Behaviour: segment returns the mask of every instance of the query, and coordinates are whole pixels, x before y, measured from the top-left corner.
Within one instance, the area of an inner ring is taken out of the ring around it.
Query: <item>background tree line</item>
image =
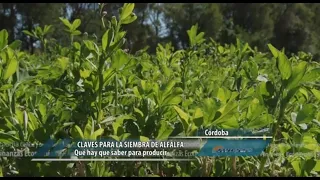
[[[320,46],[320,16],[320,4],[316,3],[223,3],[216,4],[208,3],[179,3],[175,4],[153,3],[137,3],[134,11],[138,18],[135,22],[124,27],[127,31],[127,42],[126,46],[132,54],[133,53],[148,46],[150,53],[153,53],[158,43],[164,43],[171,42],[175,48],[185,48],[188,44],[188,37],[186,31],[193,25],[197,23],[199,26],[199,30],[205,32],[205,36],[210,37],[216,41],[222,43],[233,43],[238,38],[249,43],[251,46],[255,46],[261,51],[267,51],[267,43],[271,43],[279,49],[284,48],[287,53],[297,53],[301,51],[312,53],[317,61],[320,54],[319,50]],[[58,17],[66,17],[71,21],[79,18],[82,22],[79,29],[83,34],[78,38],[91,38],[100,37],[103,32],[99,13],[98,4],[92,3],[66,3],[62,4],[54,3],[0,3],[0,29],[7,29],[10,35],[9,40],[20,39],[23,43],[23,48],[32,52],[36,52],[36,40],[25,35],[21,30],[27,30],[32,31],[36,26],[53,25],[54,29],[50,36],[60,43],[67,43],[68,38],[62,27],[62,23]],[[106,17],[110,18],[117,13],[118,8],[122,6],[122,3],[108,3],[105,8]]]

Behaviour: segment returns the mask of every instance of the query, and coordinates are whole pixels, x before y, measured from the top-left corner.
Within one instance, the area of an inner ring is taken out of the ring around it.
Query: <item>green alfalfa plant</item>
[[[126,32],[121,30],[121,26],[124,24],[128,24],[132,22],[136,19],[136,15],[132,12],[134,8],[134,4],[129,4],[125,3],[123,7],[120,10],[120,16],[118,20],[114,15],[111,20],[112,21],[108,21],[108,27],[105,26],[104,19],[105,13],[101,13],[102,26],[107,30],[103,35],[101,39],[101,47],[99,48],[97,44],[93,42],[88,40],[84,40],[85,46],[93,53],[97,60],[98,65],[96,74],[97,76],[97,107],[97,122],[100,123],[103,117],[103,109],[102,105],[103,99],[103,87],[105,86],[106,82],[110,82],[111,78],[114,77],[114,81],[115,89],[114,87],[115,94],[114,98],[115,102],[115,110],[114,115],[118,115],[116,110],[118,103],[118,91],[119,93],[118,85],[119,77],[120,73],[130,60],[129,56],[122,50],[120,48],[125,42],[125,36]],[[91,128],[87,124],[86,129],[92,129],[96,123],[92,120]],[[107,69],[106,65],[110,59],[111,61],[111,67]],[[94,166],[91,172],[96,172],[99,166]],[[81,129],[77,127],[78,134],[81,134]],[[100,4],[100,9],[103,9],[104,4]]]
[[[118,21],[114,15],[111,20],[112,21],[108,21],[109,27],[104,34],[102,38],[102,53],[99,59],[99,65],[98,69],[99,79],[99,86],[98,97],[99,95],[98,105],[99,113],[98,118],[98,122],[101,121],[102,115],[102,109],[101,105],[102,101],[102,90],[104,82],[103,81],[103,74],[105,61],[110,57],[112,62],[111,68],[115,74],[114,78],[115,90],[115,106],[119,105],[118,104],[118,76],[120,71],[126,66],[129,61],[129,57],[124,51],[120,49],[125,43],[125,36],[126,32],[121,30],[121,25],[132,23],[137,17],[133,12],[134,7],[134,3],[125,3],[123,7],[120,10],[120,15]],[[105,28],[104,21],[104,16],[102,13],[102,19],[103,25]],[[100,9],[103,9],[103,3]],[[115,107],[115,109],[115,115],[117,112]]]
[[[0,52],[6,50],[8,48],[13,49],[11,50],[18,51],[20,49],[22,42],[19,40],[15,40],[9,44],[8,39],[9,34],[8,34],[7,30],[4,29],[0,31]],[[1,76],[1,72],[0,70],[0,74]]]
[[[31,32],[27,30],[23,30],[22,32],[27,35],[31,37],[29,38],[36,38],[36,39],[40,40],[42,49],[45,53],[46,52],[48,40],[47,41],[46,36],[53,32],[53,30],[52,25],[45,25],[43,29],[42,28],[38,26]]]
[[[1,97],[0,97],[2,109],[0,113],[5,113],[1,115],[7,122],[13,126],[9,127],[14,129],[18,132],[20,141],[25,139],[23,134],[26,133],[23,129],[23,125],[18,124],[15,116],[16,112],[16,91],[21,82],[19,82],[19,57],[24,54],[20,54],[10,47],[10,44],[8,47],[8,34],[6,30],[2,30],[0,33],[0,50],[1,57],[0,66],[0,93],[3,93]],[[5,114],[6,108],[9,112],[10,116],[9,121]],[[4,69],[1,68],[4,67]]]
[[[187,31],[187,32],[189,39],[189,47],[184,53],[184,57],[180,60],[181,68],[181,75],[182,87],[184,91],[187,87],[187,86],[186,82],[188,77],[187,73],[189,72],[189,66],[191,62],[190,62],[193,56],[195,56],[199,53],[196,50],[196,49],[199,45],[205,41],[204,36],[205,35],[204,32],[202,32],[198,33],[198,25],[196,24],[197,25],[193,25],[190,30]]]
[[[283,121],[285,115],[285,111],[292,97],[296,96],[295,95],[303,84],[304,80],[312,76],[316,76],[313,74],[316,74],[314,69],[307,71],[308,62],[302,61],[297,64],[298,65],[293,66],[290,61],[283,52],[279,51],[270,44],[269,43],[269,48],[271,51],[274,58],[276,58],[276,65],[279,71],[281,79],[281,84],[279,89],[276,93],[277,105],[274,112],[275,113],[276,121],[272,127],[273,132],[272,136],[274,141],[278,138],[279,130],[280,126]],[[264,171],[264,166],[268,157],[266,156],[261,160],[259,172],[259,176],[262,176]],[[269,146],[266,151],[268,155],[271,149],[271,146]],[[311,106],[307,108],[312,108]],[[306,110],[309,112],[311,110]],[[310,78],[311,80],[314,78]]]
[[[99,47],[95,42],[88,40],[84,40],[83,43],[84,45],[96,59],[97,63],[97,67],[92,63],[91,63],[95,68],[97,77],[93,82],[93,88],[97,94],[97,121],[99,124],[103,117],[102,97],[103,93],[103,87],[107,85],[106,83],[110,82],[112,77],[118,74],[128,62],[128,55],[120,49],[125,42],[125,31],[121,31],[121,25],[129,22],[127,18],[130,18],[133,13],[132,12],[134,5],[132,4],[125,4],[122,9],[120,18],[118,21],[114,15],[111,21],[108,22],[110,26],[106,27],[104,24],[104,16],[105,15],[101,14],[101,18],[103,25],[106,30],[101,39],[101,46]],[[115,90],[116,102],[117,104],[117,91],[118,93],[117,84],[116,80]],[[112,64],[110,68],[106,68],[106,65],[110,59]],[[103,9],[104,4],[100,4],[100,8]],[[82,71],[82,75],[84,76],[85,71]],[[86,78],[90,74],[83,77]],[[92,74],[95,72],[90,73]]]
[[[249,105],[247,118],[251,121],[247,124],[252,128],[258,128],[262,127],[261,122],[266,123],[259,118],[252,119],[252,110],[259,109],[255,113],[259,112],[262,107],[276,110],[270,110],[270,114],[278,115],[281,106],[274,107],[268,104],[272,96],[276,97],[280,90],[276,88],[283,84],[284,87],[282,92],[284,97],[289,93],[288,89],[295,89],[296,83],[300,78],[300,72],[304,71],[304,63],[297,59],[290,63],[299,65],[293,66],[291,76],[286,83],[283,79],[281,82],[275,81],[281,78],[281,74],[276,80],[270,79],[266,82],[254,82],[257,74],[256,69],[251,68],[256,64],[243,62],[243,66],[238,71],[240,76],[244,79],[243,70],[247,73],[246,77],[250,79],[251,85],[245,86],[242,80],[241,88],[233,89],[229,88],[234,86],[234,81],[229,81],[232,83],[222,83],[223,79],[217,71],[229,71],[222,76],[224,77],[230,75],[237,69],[232,65],[240,61],[232,61],[241,49],[239,46],[222,46],[207,47],[209,50],[216,49],[220,52],[212,51],[216,54],[214,58],[209,56],[204,57],[201,53],[203,44],[198,43],[195,50],[190,50],[190,54],[197,54],[189,57],[191,57],[188,66],[188,75],[186,79],[189,85],[192,84],[192,90],[188,85],[189,98],[184,99],[185,93],[179,92],[177,88],[179,81],[169,82],[174,77],[176,81],[181,77],[179,68],[175,69],[175,63],[168,63],[173,60],[170,56],[176,58],[172,61],[180,60],[181,55],[175,57],[175,53],[164,48],[160,48],[158,62],[166,65],[164,66],[154,66],[150,68],[152,60],[147,54],[143,58],[137,57],[139,60],[143,60],[143,73],[141,73],[138,80],[131,80],[136,78],[141,71],[129,72],[133,75],[129,77],[124,73],[124,68],[131,58],[119,48],[110,53],[109,58],[102,58],[103,54],[102,47],[89,41],[79,43],[74,41],[72,47],[65,48],[67,51],[76,54],[82,54],[82,49],[89,49],[93,57],[90,59],[92,67],[87,67],[81,66],[81,62],[90,62],[84,57],[78,57],[74,61],[74,65],[80,61],[81,70],[76,64],[72,69],[76,71],[80,71],[80,77],[84,79],[85,90],[82,94],[71,96],[71,94],[76,94],[78,90],[84,90],[79,86],[69,92],[69,88],[64,88],[64,86],[53,84],[51,80],[60,79],[58,82],[67,86],[73,77],[70,73],[67,73],[64,80],[61,75],[65,69],[69,69],[67,58],[63,58],[68,53],[56,52],[59,57],[58,63],[59,73],[55,66],[42,67],[37,70],[37,77],[43,85],[43,88],[49,87],[54,89],[58,87],[62,88],[57,96],[46,92],[37,95],[31,90],[40,92],[35,86],[33,81],[23,88],[19,89],[19,95],[24,88],[29,90],[27,99],[34,102],[25,104],[23,100],[19,99],[15,100],[16,105],[22,105],[26,106],[28,117],[28,126],[31,125],[39,119],[39,122],[45,121],[47,116],[54,114],[61,114],[61,118],[73,120],[68,117],[68,113],[61,111],[63,107],[68,107],[68,111],[74,113],[74,104],[86,104],[78,99],[85,99],[91,95],[83,96],[83,94],[93,91],[92,99],[95,99],[99,90],[99,81],[96,77],[100,63],[93,61],[104,59],[107,63],[112,62],[111,67],[102,67],[103,79],[103,87],[117,89],[117,105],[121,106],[132,105],[133,117],[129,115],[120,116],[132,111],[128,110],[122,112],[109,111],[111,117],[118,116],[112,124],[114,131],[113,138],[123,140],[130,133],[124,133],[125,126],[124,119],[135,119],[141,131],[142,135],[151,133],[157,139],[164,140],[174,131],[180,132],[185,131],[172,126],[176,121],[178,115],[183,122],[186,118],[191,131],[185,128],[190,136],[195,126],[209,126],[211,122],[215,125],[220,125],[224,123],[232,124],[234,120],[228,120],[229,115],[238,115],[237,111],[233,111],[238,106],[233,102],[234,98],[230,100],[230,96],[235,94],[240,90],[239,102],[245,104],[248,102]],[[166,176],[199,176],[202,170],[204,176],[218,176],[225,175],[234,170],[230,170],[230,163],[226,163],[225,158],[215,158],[215,166],[212,171],[201,163],[193,164],[193,171],[189,168],[184,168],[182,163],[166,163],[162,168]],[[135,171],[132,164],[128,165],[127,170],[122,163],[97,162],[88,164],[87,173],[81,175],[92,176],[122,176],[124,175],[131,176]],[[84,128],[78,124],[73,122],[65,122],[74,125],[71,131],[71,138],[97,139],[105,133],[101,127],[102,121],[97,125],[95,118],[90,117]],[[28,175],[45,176],[52,175],[69,176],[69,172],[65,171],[65,164],[61,163],[57,164],[51,163],[48,167],[44,164],[35,168],[31,172],[31,168],[23,169],[25,165],[19,163],[18,170],[21,175]],[[271,171],[263,170],[268,175],[287,175],[293,172],[291,165],[298,176],[301,175],[310,175],[310,168],[315,163],[312,161],[296,160],[288,159],[290,164],[285,165],[286,168],[271,170]],[[308,112],[313,112],[313,106],[309,103],[318,104],[319,100],[308,101],[308,104],[302,102],[296,103],[292,97],[285,110],[284,120],[289,112],[301,103],[303,108],[298,112],[297,122],[302,122],[311,120],[313,116],[301,117]],[[309,93],[319,98],[319,93],[314,81],[319,78],[319,70],[318,65],[314,65],[314,67],[305,73],[301,81]],[[237,164],[238,170],[242,176],[255,175],[255,161],[253,157],[251,161]],[[12,78],[16,72],[6,80],[0,79],[0,101],[8,96],[5,94],[11,87]],[[134,103],[131,104],[132,98],[125,97],[121,88],[124,86],[122,82],[130,88],[135,87],[133,91],[137,98],[134,99]],[[103,88],[102,93],[103,101],[101,106],[104,106],[105,102],[115,101],[115,93],[107,92]],[[269,59],[259,60],[256,54],[253,58],[259,66],[259,72],[273,71],[268,67],[273,64],[268,62],[267,66],[261,66],[261,61],[265,61]],[[42,127],[41,123],[36,125],[42,130],[46,130],[47,133],[39,134],[43,137],[47,137],[54,128],[57,119],[50,124],[51,128],[46,125]],[[6,71],[9,61],[2,55],[0,62],[1,65],[0,70],[1,78]],[[139,172],[134,175],[143,176],[148,176],[149,173],[145,172],[149,168],[149,164],[145,163],[142,167],[137,168]],[[158,122],[155,120],[160,120],[159,125],[152,129],[144,126],[144,120],[150,117],[150,123]],[[0,51],[7,56],[8,44],[0,40],[0,47],[3,47]],[[0,102],[1,109],[8,109],[11,103]],[[110,20],[108,27],[107,25],[105,30],[116,29]],[[221,67],[215,68],[214,60],[218,60],[222,62]],[[151,108],[145,108],[144,101],[152,101]],[[39,101],[37,97],[47,97],[49,101]],[[257,90],[258,97],[245,99],[256,94],[251,91]],[[89,100],[93,112],[98,110]],[[221,116],[214,118],[215,114],[220,109]],[[216,96],[222,102],[220,106],[215,100]],[[224,106],[229,107],[232,111],[223,111]],[[208,63],[209,67],[203,66],[199,67],[203,62]],[[10,141],[9,136],[4,136],[3,140]],[[17,117],[21,117],[21,112],[16,110]],[[278,126],[276,127],[290,131],[293,129],[287,129]],[[68,169],[75,168],[68,163]],[[116,164],[118,167],[114,169],[106,166],[112,167]],[[203,91],[203,87],[207,88],[208,92]],[[92,85],[94,81],[98,81],[96,85]],[[55,113],[49,112],[51,107]],[[78,50],[75,52],[71,51],[74,48]],[[104,42],[102,46],[108,47]],[[184,55],[184,50],[179,52]],[[181,103],[178,97],[183,99]],[[71,55],[68,59],[73,59]],[[207,58],[207,62],[202,60]],[[155,169],[154,173],[159,173]],[[86,57],[89,54],[84,53]],[[265,106],[259,103],[265,103]],[[271,169],[276,167],[272,165]],[[36,58],[33,62],[37,62]],[[297,72],[295,76],[293,72]],[[216,80],[212,83],[212,79]],[[211,84],[219,84],[215,86]],[[272,89],[276,89],[274,93]],[[95,128],[99,125],[99,129]],[[8,173],[4,170],[4,174]],[[149,115],[156,115],[152,117]],[[3,120],[1,115],[0,119]]]
[[[81,31],[77,30],[77,28],[81,25],[81,21],[80,19],[76,19],[71,23],[68,19],[61,17],[60,18],[60,19],[66,27],[65,31],[69,33],[70,35],[70,42],[72,47],[74,40],[74,36],[76,36],[81,35]]]

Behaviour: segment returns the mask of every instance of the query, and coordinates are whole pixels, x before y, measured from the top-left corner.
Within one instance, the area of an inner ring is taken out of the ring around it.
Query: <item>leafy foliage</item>
[[[8,45],[8,34],[5,29],[0,32],[0,142],[7,144],[18,142],[42,143],[49,139],[73,138],[96,139],[110,137],[116,140],[124,140],[130,138],[137,138],[141,140],[156,139],[163,140],[175,135],[192,136],[199,129],[211,127],[229,129],[239,129],[264,130],[268,128],[273,131],[274,143],[293,144],[304,144],[304,147],[270,146],[265,156],[257,157],[217,158],[201,158],[193,162],[142,162],[78,162],[74,163],[60,162],[30,162],[30,158],[1,157],[0,175],[37,176],[196,176],[259,176],[318,176],[320,169],[320,161],[313,156],[307,157],[297,154],[290,156],[284,155],[295,152],[318,153],[320,115],[317,111],[320,102],[319,79],[319,63],[310,62],[308,54],[302,53],[290,57],[269,44],[271,53],[262,53],[239,40],[234,44],[222,45],[212,40],[206,41],[204,32],[198,32],[198,25],[193,26],[187,31],[189,46],[185,49],[177,50],[170,44],[163,45],[158,44],[155,55],[150,55],[144,49],[133,55],[122,49],[126,40],[126,32],[122,27],[137,20],[133,4],[124,4],[118,16],[113,16],[109,21],[101,14],[101,23],[105,32],[95,40],[88,39],[78,40],[74,37],[83,33],[80,29],[82,21],[78,18],[71,22],[65,18],[60,18],[65,27],[65,32],[70,38],[70,43],[66,47],[54,42],[46,36],[52,26],[37,27],[33,30],[23,31],[28,35],[46,42],[42,53],[38,55],[30,54],[19,50],[19,46],[14,42]],[[28,149],[14,149],[22,152],[33,151],[35,146]],[[5,151],[12,151],[14,147],[0,147]],[[99,8],[103,11],[103,3]]]

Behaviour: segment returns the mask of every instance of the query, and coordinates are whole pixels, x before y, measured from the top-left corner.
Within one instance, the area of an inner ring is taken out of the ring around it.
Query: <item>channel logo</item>
[[[208,139],[206,143],[202,147],[197,155],[200,156],[217,156],[221,157],[234,156],[259,156],[265,149],[270,142],[272,140],[268,139],[267,140],[259,139],[243,139],[239,140],[231,139]]]
[[[212,151],[215,152],[220,151],[218,150],[223,149],[223,146],[217,146],[213,148]]]
[[[216,147],[212,148],[212,153],[246,153],[254,151],[251,149],[253,148],[223,148],[225,147],[218,145],[220,146],[214,146]]]

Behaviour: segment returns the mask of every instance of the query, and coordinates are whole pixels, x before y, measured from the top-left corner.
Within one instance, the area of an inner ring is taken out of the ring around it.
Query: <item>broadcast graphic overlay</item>
[[[186,136],[188,137],[179,136],[171,137],[167,140],[156,140],[152,139],[143,141],[135,139],[129,139],[122,141],[116,141],[113,139],[101,139],[96,141],[86,140],[63,139],[58,141],[50,140],[41,146],[34,155],[32,161],[190,161],[195,160],[200,157],[248,156],[258,156],[264,151],[271,141],[271,136],[261,134],[253,133],[249,131],[230,131],[219,129],[206,129],[198,131],[197,136]]]

